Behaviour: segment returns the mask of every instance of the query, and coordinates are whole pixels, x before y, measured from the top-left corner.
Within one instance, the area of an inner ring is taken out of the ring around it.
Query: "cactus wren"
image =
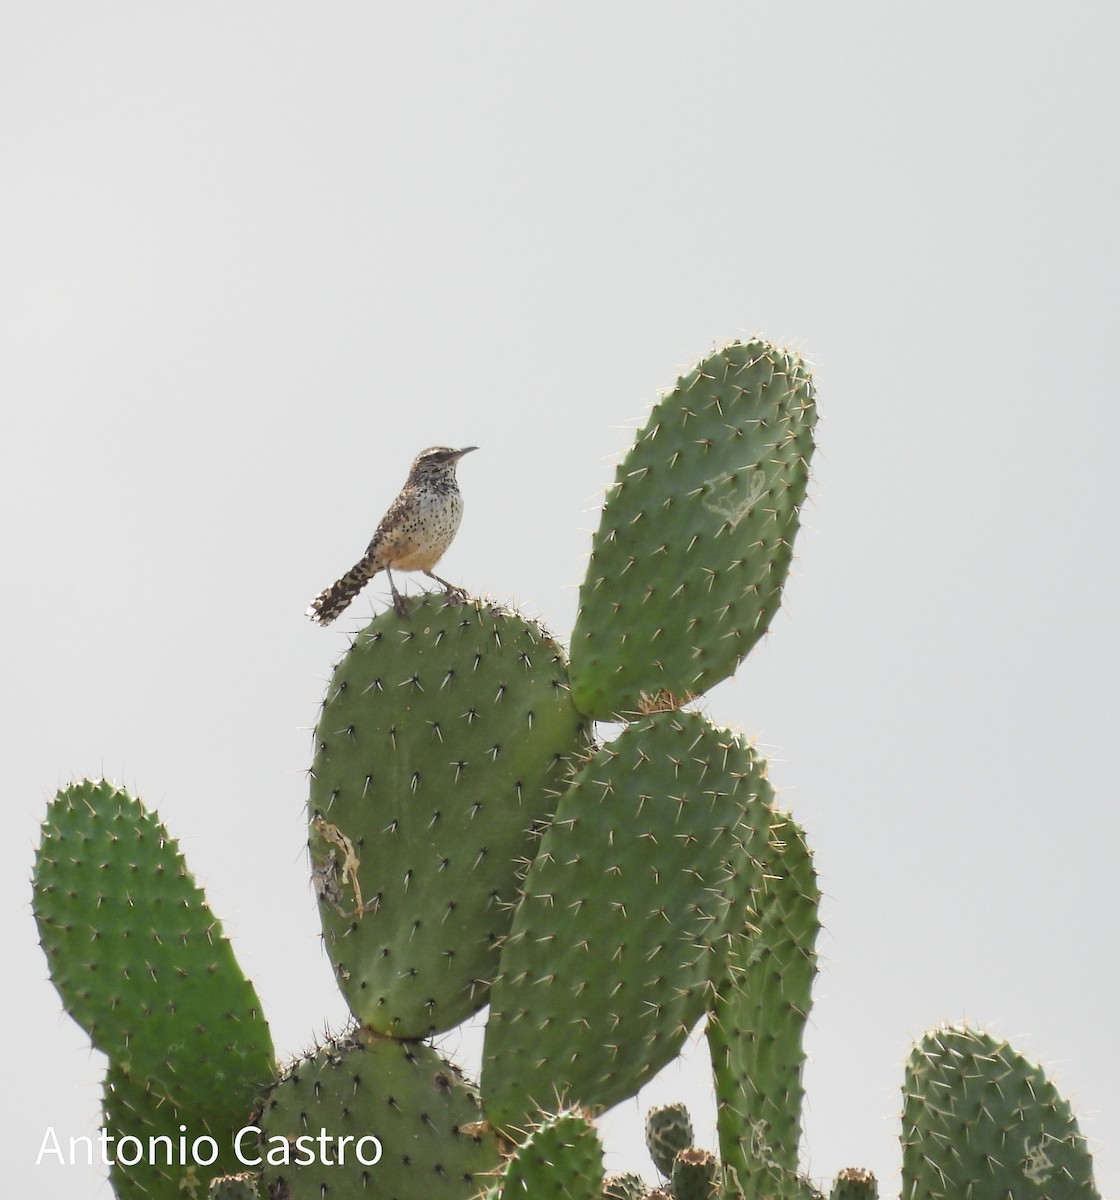
[[[346,574],[316,597],[306,611],[306,615],[321,625],[328,625],[350,604],[367,582],[383,569],[387,573],[396,611],[403,615],[407,610],[406,602],[395,587],[391,569],[421,571],[453,593],[459,590],[431,571],[452,542],[461,521],[463,504],[456,477],[456,468],[460,457],[478,448],[471,446],[457,450],[445,447],[431,447],[421,452],[413,462],[405,484],[379,524],[363,557]]]

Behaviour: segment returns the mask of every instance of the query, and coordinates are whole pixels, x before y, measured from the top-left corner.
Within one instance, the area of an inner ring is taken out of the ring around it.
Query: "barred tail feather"
[[[366,584],[381,568],[376,566],[367,558],[363,558],[337,581],[318,595],[314,599],[306,610],[306,615],[313,621],[324,626],[330,624],[345,610]]]

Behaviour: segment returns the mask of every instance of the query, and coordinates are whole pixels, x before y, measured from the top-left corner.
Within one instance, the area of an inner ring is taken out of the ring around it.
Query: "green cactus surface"
[[[110,782],[88,779],[62,789],[48,807],[33,875],[33,910],[53,981],[65,1008],[108,1060],[102,1095],[103,1146],[115,1200],[824,1200],[800,1168],[805,1030],[817,966],[820,890],[804,830],[776,804],[765,761],[738,733],[716,726],[690,704],[732,673],[770,626],[780,605],[807,490],[817,414],[812,378],[798,354],[755,338],[715,350],[654,405],[608,492],[582,588],[570,655],[534,620],[457,590],[420,596],[373,619],[335,665],[317,722],[307,815],[308,854],[326,951],[354,1022],[279,1070],[259,1001],[177,846],[154,812]],[[927,1032],[910,1054],[903,1091],[901,1200],[1099,1200],[1087,1146],[1069,1106],[1040,1068],[991,1035],[957,1025]],[[719,1156],[697,1146],[684,1104],[650,1109],[645,1139],[662,1187],[630,1174],[605,1177],[596,1117],[632,1096],[676,1056],[704,1017],[714,1079]],[[488,1006],[478,1087],[430,1041]],[[829,1200],[878,1200],[876,1176],[853,1167],[836,1175]],[[593,742],[595,721],[619,723],[606,744]]]
[[[718,1161],[710,1152],[694,1147],[679,1150],[672,1164],[670,1190],[673,1200],[711,1200],[719,1184],[720,1168]]]
[[[878,1186],[876,1176],[870,1171],[860,1168],[845,1168],[837,1173],[829,1200],[878,1200]]]
[[[276,1071],[271,1040],[254,987],[241,972],[221,926],[189,872],[175,840],[143,804],[109,782],[84,780],[61,790],[48,808],[34,870],[34,910],[52,978],[67,1010],[111,1061],[110,1092],[127,1086],[131,1097],[142,1095],[170,1108],[155,1119],[161,1133],[166,1122],[177,1135],[178,1113],[185,1118],[204,1113],[211,1130],[226,1132],[242,1125],[260,1088]]]
[[[369,1197],[423,1197],[427,1200],[472,1200],[499,1166],[498,1142],[482,1122],[477,1092],[462,1077],[460,1072],[427,1043],[385,1037],[357,1028],[291,1064],[265,1098],[259,1121],[262,1194],[291,1200],[365,1200]]]
[[[666,1179],[671,1178],[676,1157],[681,1150],[691,1148],[694,1143],[694,1131],[687,1107],[681,1102],[653,1108],[648,1111],[645,1123],[645,1142],[647,1150],[658,1172]]]
[[[229,1128],[214,1128],[204,1114],[186,1112],[167,1102],[166,1098],[129,1076],[126,1070],[110,1059],[102,1087],[102,1126],[105,1130],[110,1161],[109,1176],[117,1200],[147,1200],[203,1193],[208,1178],[240,1168],[232,1152]],[[221,1156],[211,1167],[196,1167],[190,1152],[180,1155],[180,1143],[184,1138],[188,1147],[200,1136],[213,1137]]]
[[[568,756],[585,749],[584,721],[571,703],[564,652],[538,625],[483,603],[458,604],[430,594],[414,600],[407,616],[385,611],[360,633],[333,673],[317,728],[310,794],[310,852],[327,950],[354,1016],[376,1030],[405,1038],[450,1029],[485,1004],[523,866],[535,848],[534,828],[550,815]]]
[[[764,881],[750,925],[737,933],[724,977],[718,983],[706,1030],[713,1066],[717,1100],[717,1122],[722,1160],[732,1168],[748,1200],[757,1197],[799,1197],[805,1192],[797,1173],[803,1094],[803,1035],[811,1003],[811,986],[816,973],[815,941],[819,930],[819,886],[803,830],[788,814],[774,813]]]
[[[764,849],[770,814],[758,795],[763,768],[750,746],[691,711],[653,714],[629,726],[584,762],[561,800],[527,876],[493,990],[484,1046],[482,1088],[488,1118],[501,1129],[525,1127],[535,1109],[575,1103],[597,1111],[628,1097],[678,1052],[707,1003],[710,977],[726,950],[728,931],[741,927],[759,879],[757,857]]]
[[[654,407],[609,490],[593,545],[571,645],[572,694],[581,710],[600,720],[682,704],[728,676],[768,628],[779,604],[806,493],[816,411],[812,379],[800,357],[759,339],[727,346],[699,363]]]
[[[601,1200],[603,1193],[602,1147],[595,1129],[588,1115],[577,1110],[567,1110],[547,1117],[526,1133],[504,1165],[499,1182],[487,1194],[487,1200]]]
[[[261,1200],[255,1175],[247,1173],[217,1177],[211,1181],[207,1200]]]
[[[904,1086],[902,1200],[947,1200],[965,1195],[974,1200],[1100,1200],[1093,1178],[1091,1158],[1071,1108],[1040,1067],[1027,1061],[1006,1042],[962,1025],[929,1031],[915,1046],[908,1061]]]
[[[603,1200],[642,1200],[648,1190],[644,1181],[640,1176],[634,1173],[623,1173],[609,1176],[604,1180],[603,1191]]]

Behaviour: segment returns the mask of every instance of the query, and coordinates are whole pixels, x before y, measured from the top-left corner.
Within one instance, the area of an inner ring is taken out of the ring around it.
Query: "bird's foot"
[[[437,583],[443,588],[447,600],[452,603],[462,604],[467,602],[469,593],[463,588],[455,585],[431,572],[425,572],[426,575]]]

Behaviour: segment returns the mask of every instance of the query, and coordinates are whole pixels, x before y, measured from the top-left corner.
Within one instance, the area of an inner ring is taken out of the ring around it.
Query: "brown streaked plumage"
[[[431,571],[454,539],[461,520],[463,504],[456,476],[456,467],[462,456],[478,448],[470,446],[457,450],[446,447],[431,447],[421,452],[414,460],[404,486],[380,522],[364,555],[346,574],[316,597],[306,611],[306,615],[321,625],[328,625],[351,603],[368,581],[382,570],[386,571],[397,612],[403,614],[407,607],[392,578],[392,570],[421,571],[453,593],[458,590]]]

